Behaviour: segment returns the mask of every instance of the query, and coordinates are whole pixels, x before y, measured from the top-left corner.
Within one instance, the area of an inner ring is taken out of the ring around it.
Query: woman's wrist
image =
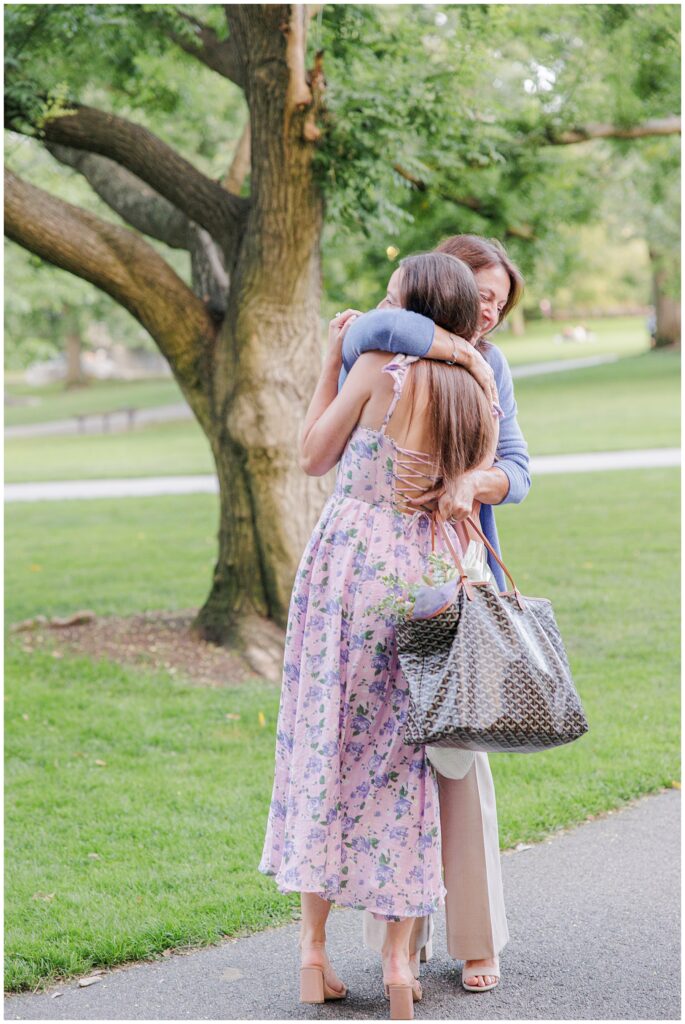
[[[451,347],[451,351],[448,362],[453,365],[460,365],[467,369],[471,367],[473,363],[474,349],[466,340],[457,335],[449,334]]]

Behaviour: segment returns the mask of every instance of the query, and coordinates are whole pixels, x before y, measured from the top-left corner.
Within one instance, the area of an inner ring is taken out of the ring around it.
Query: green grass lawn
[[[128,407],[139,409],[177,403],[186,400],[174,378],[159,378],[131,381],[94,380],[86,387],[65,391],[62,382],[54,382],[48,385],[39,387],[26,384],[17,373],[6,375],[5,390],[10,396],[29,397],[35,401],[31,404],[15,406],[5,404],[5,426],[24,425],[71,418],[76,414],[111,411]]]
[[[514,381],[520,424],[533,455],[640,448],[680,446],[680,353],[655,351],[596,367],[526,378]]]
[[[511,366],[566,359],[574,359],[597,355],[616,354],[622,357],[640,354],[648,349],[650,341],[647,333],[644,316],[585,319],[581,317],[574,320],[558,321],[532,321],[527,323],[524,335],[516,337],[505,331],[498,332],[493,339],[504,351]],[[583,343],[564,342],[560,340],[564,328],[576,326],[582,324],[595,335],[594,340]]]
[[[517,380],[515,384],[521,425],[533,455],[649,447],[674,446],[679,443],[679,391],[680,355],[674,352],[650,352],[608,365]],[[195,420],[144,427],[129,433],[45,438],[11,439],[5,443],[5,480],[15,482],[213,473],[214,468],[208,443]]]
[[[166,475],[189,475],[215,473],[215,468],[208,441],[195,419],[146,426],[122,433],[8,439],[5,443],[5,481],[12,483],[58,480],[78,480],[127,477],[144,477]]]
[[[206,943],[288,919],[298,899],[279,895],[273,882],[257,873],[271,788],[278,689],[259,682],[220,690],[192,686],[170,676],[76,658],[53,659],[48,652],[25,654],[11,638],[6,647],[6,987],[19,990],[46,979],[151,955],[173,945]],[[552,598],[591,730],[569,748],[529,755],[493,755],[502,847],[532,840],[679,779],[679,552],[679,474],[673,469],[539,478],[524,506],[502,508],[498,519],[505,558],[524,592]],[[197,606],[208,590],[214,554],[217,505],[214,496],[199,496],[6,506],[6,622],[39,613],[60,613],[87,606],[102,614]]]

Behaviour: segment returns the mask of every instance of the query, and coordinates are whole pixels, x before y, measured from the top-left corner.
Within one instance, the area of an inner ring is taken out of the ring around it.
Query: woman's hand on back
[[[328,340],[329,344],[328,353],[329,357],[338,360],[342,363],[342,346],[345,334],[347,329],[356,317],[362,315],[359,310],[348,309],[343,312],[336,315],[329,323]]]
[[[427,510],[433,510],[437,507],[441,517],[446,520],[451,519],[462,520],[473,514],[476,500],[477,481],[476,470],[463,474],[455,484],[447,488],[440,486],[416,498],[408,499],[408,503],[418,508],[423,507]]]

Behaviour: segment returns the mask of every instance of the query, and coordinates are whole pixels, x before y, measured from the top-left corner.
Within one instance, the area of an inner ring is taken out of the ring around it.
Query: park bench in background
[[[101,417],[102,421],[102,432],[109,432],[110,426],[110,417],[114,415],[123,414],[127,415],[127,430],[133,429],[134,425],[135,415],[138,410],[134,407],[126,407],[118,409],[102,412],[93,412],[89,413],[75,414],[75,418],[77,422],[77,429],[78,433],[85,433],[85,421],[92,417],[94,418]]]

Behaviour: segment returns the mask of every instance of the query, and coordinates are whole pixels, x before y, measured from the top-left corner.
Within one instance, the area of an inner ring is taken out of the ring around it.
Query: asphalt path
[[[75,415],[65,419],[44,421],[39,423],[9,426],[5,428],[5,439],[61,435],[115,433],[124,432],[130,429],[129,417],[125,410],[111,411],[105,418],[102,413],[88,413],[81,423]],[[567,371],[615,362],[620,358],[617,354],[607,355],[597,355],[572,359],[554,360],[512,367],[512,377],[520,378]],[[135,408],[135,426],[191,419],[195,417],[185,401],[155,407]]]
[[[460,985],[461,963],[447,957],[443,915],[438,913],[434,958],[422,968],[423,999],[415,1008],[417,1020],[542,1020],[680,1020],[680,793],[670,788],[526,848],[501,855],[510,940],[500,956],[502,975],[498,988],[486,993],[467,993]],[[7,997],[4,1019],[99,1020],[368,1020],[388,1018],[388,1004],[382,994],[379,958],[361,943],[361,915],[356,911],[334,910],[328,926],[330,955],[350,991],[346,1001],[306,1007],[298,1003],[298,924],[290,924],[200,950],[103,972],[96,983],[82,989],[74,979],[40,993]]]
[[[17,483],[4,485],[4,502],[56,501],[60,500],[151,496],[175,494],[218,493],[218,478],[214,475],[189,475],[185,476],[170,476]],[[602,452],[532,457],[530,465],[531,476],[550,474],[577,473],[646,468],[679,467],[681,458],[678,448],[660,448],[625,451]]]

